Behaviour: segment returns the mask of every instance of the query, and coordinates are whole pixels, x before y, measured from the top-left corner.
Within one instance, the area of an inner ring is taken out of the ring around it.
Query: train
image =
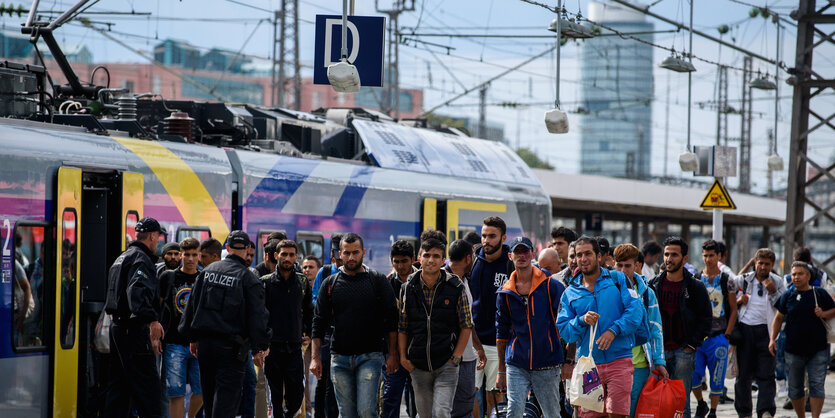
[[[20,100],[0,100],[0,242],[2,246],[0,324],[0,372],[6,383],[0,386],[0,410],[4,417],[68,417],[101,415],[109,357],[93,349],[94,328],[105,299],[107,269],[135,236],[134,224],[145,215],[158,219],[165,230],[159,245],[188,237],[225,239],[231,230],[245,230],[258,245],[256,264],[262,257],[266,235],[281,230],[298,243],[301,256],[314,255],[328,261],[331,235],[353,231],[363,237],[368,267],[385,272],[390,271],[389,248],[396,239],[416,242],[425,229],[444,230],[450,241],[479,230],[483,217],[497,215],[508,223],[508,238],[525,234],[541,247],[547,242],[551,213],[550,199],[529,167],[503,143],[470,138],[452,128],[431,129],[422,121],[397,121],[368,109],[322,109],[312,112],[217,102],[177,101],[115,89],[67,90],[53,98],[45,93],[43,67],[0,63],[0,90],[7,89]]]

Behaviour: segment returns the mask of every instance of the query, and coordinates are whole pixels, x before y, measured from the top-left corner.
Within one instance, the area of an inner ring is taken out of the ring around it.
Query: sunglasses
[[[762,283],[758,283],[758,288],[757,293],[759,297],[762,297],[763,295],[763,287]]]

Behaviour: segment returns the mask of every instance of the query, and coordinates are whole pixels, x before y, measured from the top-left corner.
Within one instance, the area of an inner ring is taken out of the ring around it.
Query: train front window
[[[77,282],[76,278],[77,242],[77,216],[74,209],[65,209],[62,216],[62,221],[61,266],[60,297],[60,336],[60,341],[62,348],[67,349],[74,347],[76,323],[75,313],[76,309],[76,288]]]
[[[14,235],[13,301],[12,327],[14,346],[17,351],[37,351],[45,349],[44,312],[45,286],[45,278],[50,277],[46,271],[50,271],[50,259],[47,253],[49,246],[46,242],[48,228],[45,224],[37,225],[18,223],[15,228]]]
[[[180,242],[187,237],[191,237],[195,238],[199,241],[203,241],[211,237],[212,237],[210,229],[207,227],[197,226],[193,227],[189,226],[187,227],[182,227],[178,228],[177,233],[177,242]]]

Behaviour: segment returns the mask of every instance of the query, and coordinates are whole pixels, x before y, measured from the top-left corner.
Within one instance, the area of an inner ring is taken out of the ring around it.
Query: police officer
[[[139,220],[135,226],[136,240],[130,243],[128,249],[115,260],[108,273],[108,287],[105,309],[113,318],[110,333],[114,357],[111,383],[107,394],[104,415],[110,417],[128,417],[131,401],[142,417],[162,417],[162,405],[160,397],[161,381],[157,371],[155,354],[161,354],[164,333],[157,309],[160,294],[154,261],[154,253],[162,228],[155,219],[146,217]]]
[[[271,332],[267,325],[268,313],[265,307],[264,289],[259,278],[248,269],[245,259],[250,240],[245,232],[237,230],[230,233],[226,247],[228,255],[225,259],[207,266],[197,278],[180,323],[178,330],[191,341],[190,349],[192,354],[197,357],[200,370],[206,417],[232,417],[237,414],[248,357],[251,348],[253,361],[257,367],[263,367],[264,359],[268,354]]]

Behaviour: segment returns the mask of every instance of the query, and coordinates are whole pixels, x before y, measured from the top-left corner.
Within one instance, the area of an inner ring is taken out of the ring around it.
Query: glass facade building
[[[617,177],[635,178],[642,179],[650,176],[652,132],[653,64],[653,47],[630,39],[624,39],[603,28],[599,36],[583,41],[581,48],[580,71],[580,103],[579,132],[581,156],[581,173]],[[653,24],[645,20],[643,15],[613,3],[591,2],[589,6],[589,19],[617,30],[651,42],[653,38]]]

